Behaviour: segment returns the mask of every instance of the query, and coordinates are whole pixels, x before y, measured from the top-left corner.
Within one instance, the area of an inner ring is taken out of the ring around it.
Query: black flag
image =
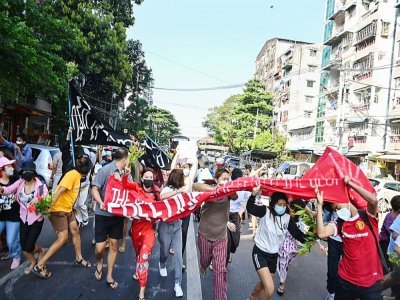
[[[72,83],[69,83],[70,95],[70,113],[72,132],[75,145],[87,145],[91,144],[100,145],[108,145],[128,147],[131,143],[131,139],[128,135],[113,129],[110,125],[97,115],[95,111],[90,106],[83,98],[81,94],[76,90]]]
[[[145,149],[146,153],[143,158],[144,162],[145,162],[146,166],[152,166],[150,167],[166,170],[170,170],[172,161],[171,157],[161,149],[161,147],[150,138],[151,137],[146,136],[141,145],[146,148]]]

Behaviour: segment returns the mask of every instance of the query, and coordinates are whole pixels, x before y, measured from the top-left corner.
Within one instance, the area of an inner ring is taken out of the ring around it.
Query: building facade
[[[304,149],[309,149],[313,142],[315,134],[315,124],[319,90],[320,72],[319,68],[322,52],[322,46],[315,44],[278,38],[274,38],[266,42],[256,59],[256,77],[266,85],[267,89],[274,97],[273,127],[288,137],[287,147],[290,151],[295,152]]]
[[[396,22],[395,13],[396,0],[377,1],[365,0],[327,0],[324,29],[324,47],[322,55],[319,102],[318,103],[314,149],[322,151],[328,146],[333,146],[344,154],[369,153],[397,148],[400,150],[400,127],[396,127],[396,119],[392,118],[398,109],[397,116],[400,112],[400,103],[397,107],[394,87],[396,75],[400,78],[400,71],[396,72],[394,65],[399,58],[399,53],[394,53],[393,45],[398,47],[398,39],[395,35]]]

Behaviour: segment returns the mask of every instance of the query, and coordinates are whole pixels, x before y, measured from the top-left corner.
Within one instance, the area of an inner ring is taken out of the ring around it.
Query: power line
[[[213,79],[226,84],[230,84],[230,83],[226,81],[216,77],[190,67],[175,61],[160,55],[148,50],[146,50],[146,52],[158,57],[172,63],[194,72],[202,75]]]
[[[213,87],[205,88],[168,88],[158,87],[154,87],[152,88],[158,90],[173,91],[192,92],[202,91],[219,90],[236,88],[245,86],[247,84],[245,83],[237,83],[239,84],[234,84],[230,85]]]

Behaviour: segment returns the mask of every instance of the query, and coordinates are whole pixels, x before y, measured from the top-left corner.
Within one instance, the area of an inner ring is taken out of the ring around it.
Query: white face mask
[[[338,210],[337,209],[337,214],[339,218],[345,221],[348,221],[351,217],[351,212],[349,208],[345,207],[342,208]],[[350,208],[350,205],[349,206]]]
[[[191,171],[187,168],[186,167],[183,171],[183,173],[185,177],[189,176],[190,172]]]
[[[12,168],[8,168],[5,173],[6,173],[6,175],[10,177],[11,175],[12,177],[14,173],[14,169]]]

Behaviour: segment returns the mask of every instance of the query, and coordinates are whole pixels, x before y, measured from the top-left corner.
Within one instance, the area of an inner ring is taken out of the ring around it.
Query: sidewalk
[[[95,268],[95,261],[94,248],[91,244],[93,236],[92,225],[93,217],[90,224],[81,230],[82,246],[82,253],[93,265],[90,269],[74,266],[74,253],[71,241],[55,255],[48,264],[49,269],[54,275],[49,279],[42,279],[33,274],[24,275],[23,271],[28,262],[24,261],[18,269],[10,272],[10,260],[0,262],[0,299],[16,299],[20,300],[29,299],[94,299],[98,300],[107,299],[136,299],[139,292],[139,284],[131,278],[134,271],[134,254],[130,237],[127,237],[127,248],[125,253],[119,253],[114,273],[114,279],[119,283],[119,287],[116,291],[109,288],[105,281],[106,265],[103,270],[103,281],[97,281],[94,276]],[[146,292],[146,299],[175,299],[174,286],[173,266],[171,257],[167,260],[168,278],[160,278],[158,266],[159,256],[159,244],[157,240],[150,262],[150,272]],[[182,299],[199,299],[200,282],[197,261],[197,254],[194,236],[193,225],[190,226],[187,245],[187,268],[188,272],[183,274],[182,288],[185,295]],[[38,242],[42,246],[49,247],[55,239],[55,235],[47,218]],[[189,288],[187,291],[187,278],[189,278]],[[196,285],[196,277],[198,277],[198,282]]]

